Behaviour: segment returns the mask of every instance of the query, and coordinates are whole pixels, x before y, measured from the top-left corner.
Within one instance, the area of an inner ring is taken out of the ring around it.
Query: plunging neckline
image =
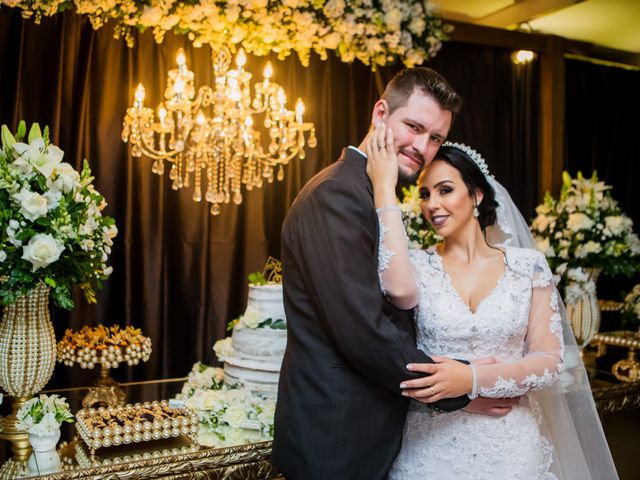
[[[479,302],[476,307],[475,311],[472,310],[469,304],[465,302],[459,292],[454,285],[450,275],[445,271],[443,259],[435,247],[432,250],[438,261],[440,269],[445,277],[447,285],[457,300],[466,310],[471,316],[477,315],[484,303],[490,299],[499,288],[509,271],[506,259],[507,252],[505,248],[503,258],[503,262],[505,266],[505,270],[498,278],[495,285]]]

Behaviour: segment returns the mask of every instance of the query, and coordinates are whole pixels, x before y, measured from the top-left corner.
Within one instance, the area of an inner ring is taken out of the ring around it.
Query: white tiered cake
[[[231,347],[224,355],[224,364],[225,384],[232,385],[240,382],[254,393],[274,398],[277,393],[277,388],[279,373],[286,345],[286,325],[281,284],[267,284],[265,285],[250,285],[249,290],[247,308],[234,328],[231,340]]]

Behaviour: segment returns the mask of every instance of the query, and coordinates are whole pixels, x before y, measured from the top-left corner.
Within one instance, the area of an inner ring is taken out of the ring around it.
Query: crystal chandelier
[[[264,181],[271,183],[276,177],[280,182],[284,177],[283,166],[296,156],[305,158],[305,144],[312,148],[316,146],[315,129],[313,123],[303,121],[304,105],[299,97],[294,111],[287,109],[287,97],[283,88],[271,80],[273,69],[269,61],[264,68],[263,81],[255,83],[253,99],[250,92],[251,73],[244,70],[246,56],[242,48],[237,52],[234,69],[230,69],[231,52],[226,48],[212,54],[214,79],[213,87],[204,85],[196,92],[194,84],[194,73],[187,68],[184,51],[180,49],[177,55],[177,68],[169,71],[164,96],[165,101],[157,106],[157,121],[153,109],[144,106],[145,91],[141,83],[136,89],[133,107],[128,108],[123,123],[122,140],[132,144],[131,153],[134,157],[146,156],[154,160],[151,171],[162,176],[165,170],[165,160],[171,164],[169,176],[174,190],[193,185],[193,201],[200,202],[203,198],[211,204],[210,210],[213,215],[220,214],[221,204],[233,201],[236,205],[242,202],[241,184],[248,190],[262,187]],[[263,148],[260,132],[253,128],[255,114],[264,114],[263,124],[269,135],[269,147]]]

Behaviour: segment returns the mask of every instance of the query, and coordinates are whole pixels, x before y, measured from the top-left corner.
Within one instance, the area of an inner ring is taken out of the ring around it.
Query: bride
[[[581,479],[605,480],[618,478],[595,409],[584,370],[576,354],[577,350],[545,257],[534,248],[527,226],[505,189],[492,178],[482,157],[468,146],[446,143],[419,179],[422,214],[444,240],[438,247],[410,252],[395,194],[397,167],[391,130],[380,124],[366,141],[367,172],[372,182],[380,226],[379,271],[381,287],[390,302],[402,309],[416,308],[417,346],[432,356],[436,364],[411,365],[407,368],[429,374],[429,378],[403,382],[405,396],[430,396],[430,402],[467,393],[471,397],[521,397],[519,404],[503,417],[491,417],[460,411],[442,414],[413,401],[404,428],[402,448],[389,474],[390,480],[457,479]],[[474,359],[494,357],[496,364],[473,364]],[[464,358],[472,361],[471,366],[447,358]]]

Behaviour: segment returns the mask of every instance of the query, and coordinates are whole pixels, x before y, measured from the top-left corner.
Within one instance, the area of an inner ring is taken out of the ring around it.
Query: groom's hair
[[[410,97],[416,89],[435,100],[441,108],[452,112],[453,116],[459,112],[462,104],[462,99],[449,84],[444,77],[432,69],[425,67],[406,68],[400,72],[390,81],[380,99],[386,100],[389,109],[389,113],[393,113],[397,109],[405,105]]]

